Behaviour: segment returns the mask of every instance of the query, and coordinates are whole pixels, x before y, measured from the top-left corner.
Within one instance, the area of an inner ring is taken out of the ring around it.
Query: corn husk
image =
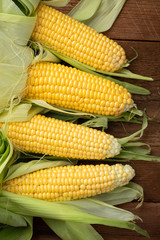
[[[28,121],[36,114],[40,113],[44,111],[44,108],[39,106],[36,106],[30,103],[25,103],[21,102],[8,111],[8,109],[4,110],[3,113],[0,114],[0,122],[11,122],[24,121]]]
[[[126,1],[127,0],[118,0],[120,1],[114,0],[107,0],[97,1],[81,0],[77,5],[77,6],[72,9],[69,13],[69,15],[77,20],[82,22],[94,29],[98,32],[104,32],[110,29],[118,16],[124,5]]]
[[[7,181],[25,174],[33,172],[41,169],[53,167],[64,166],[68,165],[72,165],[72,163],[71,162],[66,160],[67,161],[53,161],[45,160],[42,158],[43,159],[33,160],[26,163],[22,162],[13,165],[9,168],[7,173],[3,180],[3,181]]]
[[[93,1],[86,0],[82,0],[67,14],[71,17],[79,21],[83,22],[87,20],[92,18],[94,16],[95,19],[95,14],[98,10],[102,4],[102,0],[91,0]],[[103,9],[104,11],[107,9]]]
[[[46,0],[48,1],[42,0],[43,3],[49,6],[56,7],[64,7],[71,1],[69,0]]]
[[[91,224],[101,224],[118,227],[130,229],[134,229],[140,233],[147,236],[146,232],[135,225],[136,224],[132,222],[140,218],[128,211],[112,206],[117,203],[114,201],[119,198],[119,203],[130,201],[134,199],[142,199],[143,192],[140,186],[138,187],[131,184],[125,187],[119,188],[111,192],[91,198],[71,201],[61,202],[47,202],[42,200],[34,199],[18,195],[4,191],[0,192],[0,208],[8,210],[8,214],[14,212],[12,219],[17,217],[16,226],[19,225],[20,226],[25,224],[25,218],[20,218],[19,220],[19,215],[27,217],[37,216],[38,217],[42,217],[49,226],[57,233],[61,236],[63,231],[59,231],[65,226],[69,231],[72,237],[75,233],[80,240],[82,236],[79,232],[79,229],[84,229],[88,237],[95,236],[95,239],[101,239],[100,237],[90,225]],[[25,163],[21,162],[17,164],[12,165],[9,170],[4,181],[8,180],[26,173],[35,171],[42,168],[53,167],[60,165],[60,163],[63,165],[70,164],[66,162],[54,162],[41,160],[35,161],[36,160]],[[124,191],[127,191],[126,197],[125,199],[123,195]],[[13,225],[13,221],[7,224],[9,225]],[[0,231],[0,237],[3,232],[4,231]],[[75,226],[74,230],[71,226]],[[59,221],[59,226],[57,225]]]
[[[21,92],[25,85],[27,77],[27,71],[28,65],[32,62],[33,58],[33,50],[26,46],[33,30],[36,18],[34,16],[29,18],[25,16],[21,15],[13,15],[17,13],[12,7],[8,11],[14,14],[6,13],[0,13],[0,61],[1,80],[0,97],[0,112],[2,112],[5,108],[10,106],[11,100],[14,106],[14,101],[16,98],[20,98]],[[10,6],[14,6],[13,4]]]
[[[47,221],[51,221],[55,219],[64,222],[70,222],[88,224],[103,224],[103,225],[119,227],[120,228],[133,229],[143,235],[148,236],[146,232],[140,228],[134,223],[132,222],[139,218],[130,212],[113,206],[98,200],[92,199],[84,199],[84,202],[80,200],[67,202],[45,202],[45,201],[17,195],[9,192],[2,191],[0,195],[0,205],[2,208],[6,208],[10,211],[14,211],[16,214],[41,217]],[[63,225],[58,229],[62,231]],[[8,201],[8,204],[5,203]]]
[[[6,128],[4,128],[3,131],[0,128],[0,184],[1,184],[4,177],[7,171],[9,166],[16,160],[17,156],[17,154],[13,151],[13,147],[12,144],[8,138],[7,139],[6,132]]]
[[[0,235],[1,239],[6,239],[6,237],[10,240],[30,240],[32,238],[33,230],[33,218],[29,216],[23,216],[14,214],[13,212],[9,212],[9,211],[5,209],[6,210],[6,214],[8,214],[10,213],[10,217],[16,216],[16,222],[18,222],[18,226],[16,227],[13,226],[8,223],[10,223],[8,220],[6,225],[3,224],[0,230]],[[19,221],[22,219],[18,219],[21,217],[25,223],[26,226],[22,225],[23,224]]]
[[[84,236],[88,237],[87,238],[87,240],[103,240],[102,236],[89,224],[80,223],[69,221],[65,221],[53,219],[43,219],[46,224],[62,239],[65,240],[74,240],[72,239],[80,240],[84,240]],[[63,228],[63,232],[62,230]]]

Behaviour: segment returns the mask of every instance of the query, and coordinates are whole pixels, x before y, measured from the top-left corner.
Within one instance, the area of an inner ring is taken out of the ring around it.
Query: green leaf
[[[48,50],[43,48],[42,45],[37,42],[31,42],[30,44],[30,48],[31,46],[34,50],[35,54],[34,60],[33,58],[32,64],[34,64],[40,61],[42,62],[43,61],[58,63],[60,62],[60,59],[58,58],[49,51]]]
[[[135,141],[139,140],[142,136],[145,129],[147,128],[148,124],[147,118],[145,114],[144,114],[142,126],[142,128],[136,132],[127,137],[126,137],[119,139],[118,140],[121,145],[128,143],[130,141]],[[139,135],[138,137],[136,136]]]
[[[28,17],[19,15],[15,15],[3,13],[1,13],[0,16],[0,33],[4,33],[6,36],[7,37],[16,44],[18,44],[22,46],[26,46],[31,35],[35,24],[36,18],[36,16]],[[25,59],[23,56],[23,61],[25,61]]]
[[[93,197],[93,198],[98,200],[101,201],[105,202],[112,205],[117,205],[122,204],[133,201],[134,200],[139,200],[140,202],[140,204],[138,204],[138,208],[143,201],[143,188],[139,185],[135,183],[131,182],[125,186],[116,188],[116,189],[110,192],[101,194]]]
[[[103,0],[91,0],[93,1],[87,0],[81,0],[69,13],[68,15],[73,18],[74,18],[79,21],[84,21],[89,19],[94,16],[95,19],[95,15],[94,15],[98,9],[102,1]]]
[[[21,11],[24,15],[28,16],[32,15],[35,10],[37,7],[40,1],[41,0],[13,0],[13,1]]]
[[[55,7],[64,7],[71,1],[69,0],[46,0],[48,1],[42,0],[43,3],[50,6]]]
[[[17,98],[19,99],[24,88],[26,83],[28,67],[31,62],[32,62],[33,58],[33,50],[26,46],[33,30],[36,18],[34,17],[28,17],[24,16],[1,13],[0,16],[0,67],[1,77],[0,82],[1,86],[0,91],[0,113],[7,107],[15,104],[13,100]]]
[[[6,110],[1,113],[0,116],[0,122],[6,122],[4,121],[10,122],[25,121],[29,121],[34,115],[39,113],[43,111],[45,109],[42,107],[37,106],[30,104],[21,102],[20,104],[14,107],[9,111]]]
[[[0,13],[5,13],[17,15],[23,15],[23,13],[18,7],[12,0],[1,0],[0,3]]]
[[[32,103],[42,107],[46,109],[58,112],[65,114],[69,114],[79,116],[93,116],[94,118],[94,115],[89,113],[82,112],[70,109],[63,108],[58,106],[49,104],[46,102],[42,100],[32,99],[27,99],[25,100],[29,103]]]
[[[48,168],[53,167],[69,165],[71,165],[72,164],[68,161],[51,161],[40,159],[38,160],[33,160],[26,163],[22,162],[12,165],[8,170],[8,172],[4,179],[4,181],[7,181],[25,174],[36,171],[40,169]]]
[[[113,159],[117,161],[118,160],[123,161],[127,162],[125,161],[136,160],[147,161],[151,161],[160,162],[160,157],[156,156],[149,155],[143,154],[141,154],[134,152],[134,149],[131,150],[133,151],[121,150],[120,154],[114,157]],[[108,160],[107,158],[106,160]]]
[[[103,131],[108,128],[108,118],[104,116],[100,117],[94,118],[85,122],[80,125],[82,125],[86,127],[90,127],[97,128],[102,127],[102,129]]]
[[[98,32],[103,32],[109,30],[115,21],[120,12],[123,7],[125,0],[118,0],[120,1],[115,0],[111,0],[93,1],[82,0],[75,8],[74,7],[68,15],[78,20],[83,22],[87,25],[94,29]]]
[[[133,221],[137,219],[139,219],[140,218],[136,216],[130,212],[126,210],[119,208],[113,206],[105,202],[100,201],[97,199],[93,197],[93,198],[80,199],[80,200],[64,202],[69,205],[75,206],[79,209],[95,216],[107,219],[119,220],[126,221]]]
[[[139,227],[135,224],[131,222],[120,220],[110,219],[106,218],[102,218],[92,214],[90,214],[82,210],[81,210],[75,206],[69,205],[65,203],[59,202],[46,202],[42,200],[34,199],[14,194],[9,192],[1,191],[0,196],[0,206],[14,212],[18,214],[20,214],[30,216],[35,216],[45,218],[62,220],[66,221],[79,222],[90,224],[101,224],[109,226],[112,226],[134,230],[143,235],[147,237],[149,237],[148,233],[144,230]]]
[[[69,221],[65,221],[53,219],[43,219],[48,226],[62,239],[65,240],[74,240],[72,239],[80,240],[84,240],[84,235],[87,240],[103,240],[103,239],[99,234],[91,225],[82,223],[73,222]]]
[[[12,240],[30,240],[32,238],[33,228],[33,222],[32,217],[25,216],[24,218],[27,223],[27,226],[25,227],[17,227],[7,226],[1,229],[0,230],[0,239],[6,239],[6,235],[7,237],[7,239]]]
[[[119,77],[129,78],[134,79],[140,80],[153,81],[153,78],[140,75],[133,73],[129,70],[124,68],[121,68],[120,70],[113,72],[108,72],[100,70],[95,70],[98,72],[103,74],[108,75]]]
[[[14,212],[9,211],[6,209],[4,209],[0,207],[0,223],[1,223],[15,227],[23,226],[27,226],[27,224],[24,218],[23,217],[23,216],[15,214]]]
[[[9,165],[14,161],[16,156],[13,153],[13,147],[10,141],[6,136],[6,133],[4,129],[3,132],[0,128],[0,183],[2,182],[5,174],[7,170]]]
[[[110,29],[115,21],[120,12],[123,7],[124,4],[126,0],[118,0],[120,1],[114,0],[103,0],[100,6],[100,7],[94,16],[90,19],[86,21],[84,21],[84,23],[92,28],[93,28],[98,32],[104,32]]]

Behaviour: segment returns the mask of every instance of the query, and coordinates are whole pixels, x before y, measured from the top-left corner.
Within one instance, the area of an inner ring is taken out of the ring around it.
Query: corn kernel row
[[[97,130],[68,122],[63,121],[52,118],[48,118],[44,116],[40,115],[35,115],[30,121],[24,122],[14,122],[8,123],[8,132],[7,134],[13,143],[19,150],[24,151],[44,154],[56,156],[69,158],[88,159],[103,159],[112,157],[119,154],[121,147],[116,138],[113,137],[113,136]],[[2,128],[4,124],[0,123],[0,127]]]
[[[93,29],[58,11],[52,8],[41,3],[37,9],[37,19],[35,27],[32,34],[32,40],[40,43],[66,55],[81,62],[93,67],[97,69],[113,72],[119,69],[126,62],[126,58],[125,53],[122,47],[112,40],[103,35],[98,33]]]
[[[38,99],[43,100],[51,104],[54,104],[59,106],[96,114],[105,115],[111,115],[118,116],[123,112],[129,110],[133,105],[133,101],[129,92],[124,88],[115,83],[97,76],[69,67],[60,64],[48,63],[41,62],[31,66],[28,71],[28,77],[26,87],[24,94],[24,98]]]
[[[91,165],[69,166],[51,168],[38,170],[38,171],[24,175],[6,182],[2,187],[7,191],[26,196],[40,199],[50,201],[61,201],[74,200],[94,196],[103,193],[111,191],[117,187],[122,186],[126,184],[134,177],[135,173],[132,167],[125,165],[118,164],[111,166],[102,164],[97,166]]]

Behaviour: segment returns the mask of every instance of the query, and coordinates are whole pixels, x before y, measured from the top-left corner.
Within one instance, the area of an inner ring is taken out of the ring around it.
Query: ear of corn
[[[44,116],[39,115],[35,115],[30,121],[26,122],[20,122],[8,123],[8,136],[15,145],[21,150],[31,152],[63,157],[75,158],[80,159],[103,159],[112,157],[119,154],[121,147],[116,138],[113,137],[113,136],[97,130],[79,125],[74,124],[52,118],[48,118]],[[4,124],[0,123],[0,127],[2,128]]]
[[[43,4],[39,4],[37,11],[37,19],[36,24],[34,30],[32,34],[32,40],[40,42],[40,43],[49,47],[70,57],[97,69],[113,72],[119,69],[126,62],[126,58],[125,53],[122,47],[112,40],[103,35],[96,32],[95,30],[56,10]]]
[[[28,78],[25,93],[25,98],[39,99],[44,100],[49,103],[68,108],[79,110],[84,112],[88,112],[103,115],[112,115],[117,116],[124,112],[128,110],[133,106],[133,102],[130,93],[124,88],[115,83],[97,76],[69,67],[58,64],[41,62],[31,66],[28,72]]]
[[[117,187],[122,186],[126,184],[133,178],[135,174],[133,168],[128,165],[117,164],[112,166],[102,164],[100,165],[95,165],[67,166],[52,168],[44,169],[31,173],[22,176],[11,180],[5,183],[3,187],[6,191],[10,191],[17,194],[25,195],[31,197],[45,200],[50,201],[59,201],[72,200],[84,198],[111,191]]]

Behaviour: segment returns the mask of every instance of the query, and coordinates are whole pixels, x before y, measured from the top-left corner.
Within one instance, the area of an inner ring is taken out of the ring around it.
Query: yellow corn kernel
[[[45,62],[41,62],[31,66],[28,71],[28,77],[24,97],[30,99],[40,99],[52,104],[60,106],[77,110],[81,110],[85,112],[93,113],[101,115],[112,115],[117,116],[133,107],[133,101],[130,93],[126,89],[111,81],[76,69],[59,64],[50,63]]]
[[[63,201],[72,200],[90,197],[99,194],[111,191],[117,187],[125,185],[133,178],[135,174],[134,170],[131,166],[118,164],[110,166],[106,164],[95,165],[68,166],[58,167],[39,170],[33,173],[30,173],[14,179],[8,181],[3,185],[3,189],[14,193],[22,195],[40,199],[48,201]]]
[[[98,69],[113,72],[119,69],[126,61],[125,52],[122,47],[112,40],[103,35],[98,33],[93,29],[58,11],[41,3],[40,3],[37,9],[37,19],[35,27],[32,34],[32,40],[40,42],[42,44],[52,48],[57,51],[62,53],[81,62],[91,66]]]
[[[111,135],[105,133],[94,129],[51,118],[39,115],[35,115],[30,121],[26,122],[16,122],[8,123],[8,136],[16,147],[20,150],[37,153],[50,155],[62,157],[82,159],[103,159],[112,157],[119,154],[121,147],[116,138]],[[4,124],[0,122],[0,128],[2,128]]]

